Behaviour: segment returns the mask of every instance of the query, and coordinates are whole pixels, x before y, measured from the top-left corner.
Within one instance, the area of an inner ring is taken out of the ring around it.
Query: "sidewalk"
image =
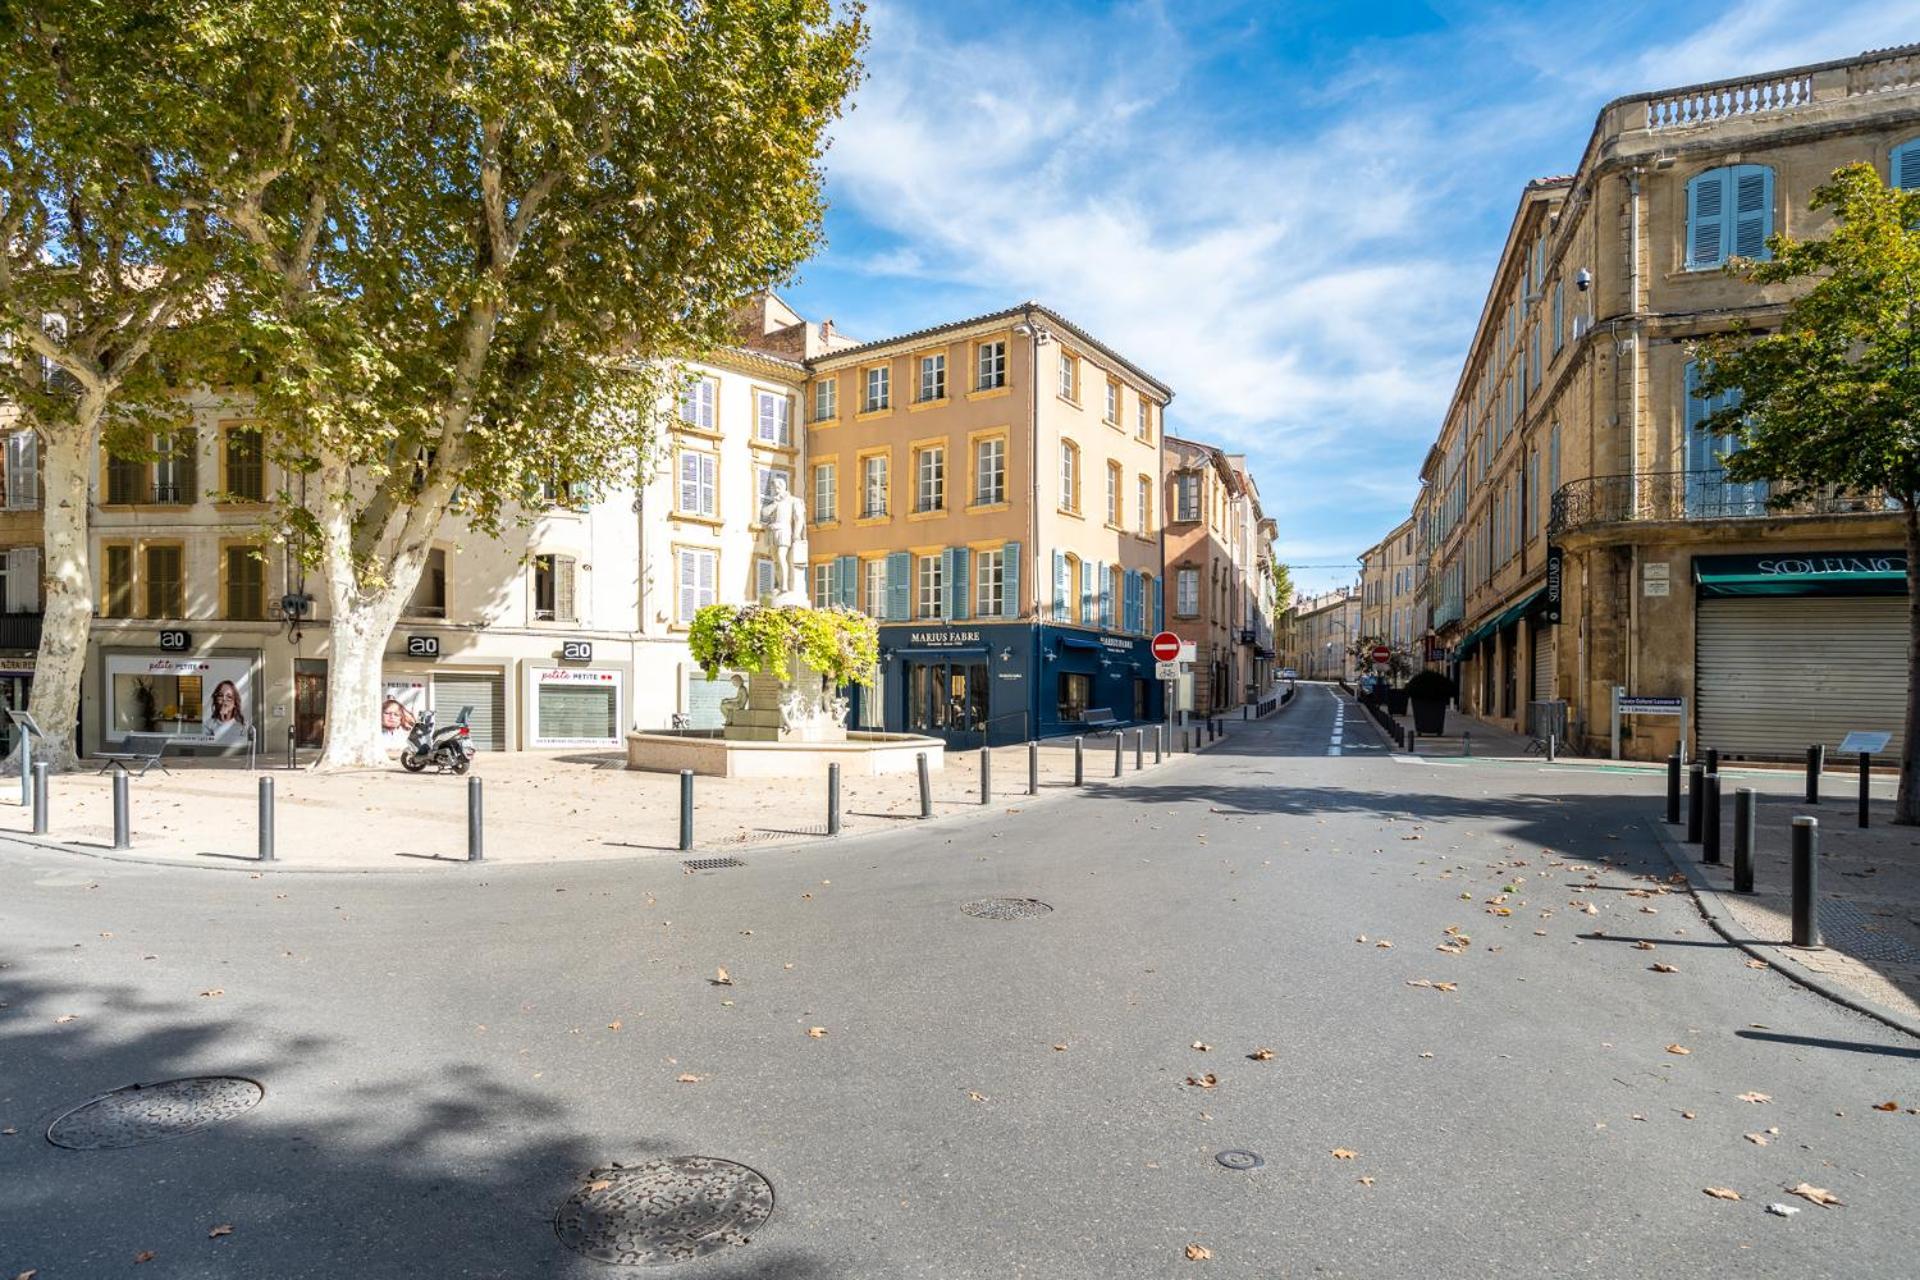
[[[467,781],[451,775],[410,775],[398,768],[332,773],[246,768],[168,760],[169,775],[154,771],[130,781],[130,849],[112,852],[111,777],[87,770],[50,779],[49,836],[31,837],[31,812],[19,804],[17,779],[0,780],[0,834],[41,839],[91,853],[207,867],[256,867],[258,780],[271,777],[275,791],[276,870],[404,870],[467,858]],[[472,773],[484,781],[485,857],[489,863],[540,863],[678,854],[679,776],[626,770],[620,752],[555,755],[516,753],[479,756]],[[695,851],[711,856],[827,836],[827,788],[824,768],[817,779],[695,779]],[[1074,740],[1062,737],[1039,745],[1039,795],[1027,795],[1028,752],[1025,743],[992,750],[992,805],[980,804],[978,749],[946,753],[943,766],[930,774],[933,817],[953,817],[1044,802],[1073,792]],[[843,835],[889,830],[919,820],[917,778],[911,774],[842,779]],[[1113,734],[1086,737],[1084,775],[1089,786],[1114,785]],[[1133,728],[1124,734],[1121,783],[1136,776]],[[1145,727],[1143,772],[1155,771],[1152,726]],[[1262,721],[1228,720],[1220,743]]]

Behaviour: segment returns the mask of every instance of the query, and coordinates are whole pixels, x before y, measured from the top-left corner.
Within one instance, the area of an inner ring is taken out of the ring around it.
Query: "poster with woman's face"
[[[398,750],[404,746],[410,733],[427,704],[427,683],[423,680],[401,680],[383,681],[380,715],[382,745],[391,750]]]
[[[202,725],[205,735],[216,741],[244,742],[248,734],[248,671],[223,669],[227,664],[209,664],[214,668],[202,681],[203,696]]]

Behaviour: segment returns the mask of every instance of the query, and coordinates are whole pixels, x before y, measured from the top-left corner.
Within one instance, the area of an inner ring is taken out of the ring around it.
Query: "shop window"
[[[441,548],[433,548],[428,553],[418,582],[406,609],[407,616],[423,618],[445,618],[447,614],[447,580],[446,551]]]
[[[1064,672],[1058,676],[1058,720],[1065,722],[1077,722],[1082,719],[1090,704],[1092,685],[1092,676],[1078,673]]]
[[[225,490],[229,500],[247,502],[264,502],[265,496],[264,440],[259,430],[245,427],[230,427],[224,430],[222,442],[225,470]]]
[[[577,621],[575,602],[575,560],[571,557],[553,554],[540,554],[533,558],[533,616],[536,621],[563,622],[569,623]]]
[[[232,546],[224,549],[224,589],[223,612],[226,619],[256,621],[266,619],[267,564],[261,552],[251,546]]]

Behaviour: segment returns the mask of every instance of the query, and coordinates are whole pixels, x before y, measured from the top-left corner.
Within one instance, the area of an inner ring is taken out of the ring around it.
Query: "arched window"
[[[1715,268],[1733,257],[1764,259],[1770,256],[1764,243],[1773,230],[1773,170],[1765,165],[1734,165],[1708,170],[1696,175],[1687,185],[1687,217],[1686,268],[1692,270]]]
[[[1080,454],[1077,445],[1069,440],[1062,440],[1060,455],[1060,491],[1059,504],[1062,510],[1078,513],[1080,509]]]
[[[1890,185],[1903,190],[1920,189],[1920,136],[1896,146],[1890,153],[1888,178]]]

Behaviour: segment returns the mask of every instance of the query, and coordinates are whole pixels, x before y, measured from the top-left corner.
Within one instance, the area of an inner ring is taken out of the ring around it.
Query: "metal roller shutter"
[[[1697,605],[1696,674],[1700,748],[1753,757],[1800,758],[1809,744],[1835,745],[1850,730],[1890,730],[1889,754],[1901,752],[1907,676],[1906,597],[1805,597],[1705,598]]]
[[[1555,684],[1555,630],[1549,626],[1536,626],[1531,630],[1532,664],[1531,701],[1549,701],[1556,699]]]
[[[506,726],[504,680],[502,675],[436,673],[433,677],[433,703],[438,724],[450,724],[464,706],[471,705],[473,709],[469,722],[471,743],[479,750],[502,751],[506,750],[505,731]]]
[[[618,688],[604,685],[571,686],[567,685],[541,685],[536,692],[540,739],[588,742],[618,742]]]

